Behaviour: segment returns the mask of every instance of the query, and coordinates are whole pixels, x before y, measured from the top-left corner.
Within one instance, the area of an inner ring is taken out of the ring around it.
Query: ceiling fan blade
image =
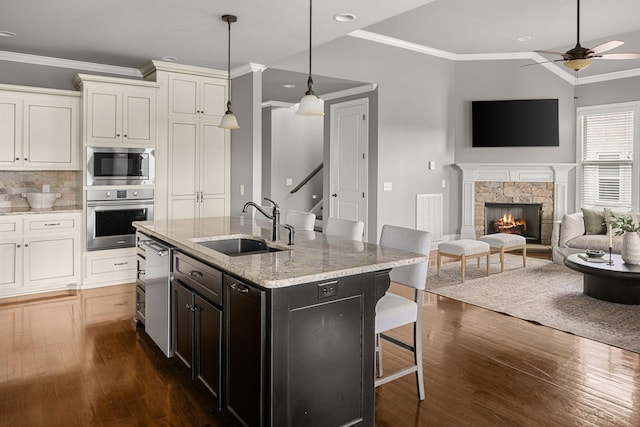
[[[640,59],[640,53],[611,53],[609,54],[600,55],[598,56],[604,59]]]
[[[535,53],[542,54],[546,54],[559,55],[563,57],[565,59],[571,59],[571,57],[564,52],[555,51],[545,50],[534,50]]]
[[[591,49],[596,55],[616,48],[624,44],[624,42],[622,41],[614,40],[599,45]]]

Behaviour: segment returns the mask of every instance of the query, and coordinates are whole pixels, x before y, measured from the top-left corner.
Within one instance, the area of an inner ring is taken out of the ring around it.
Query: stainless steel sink
[[[228,256],[240,256],[282,251],[282,249],[267,246],[265,241],[263,240],[247,238],[233,238],[227,239],[197,242],[197,244],[201,245],[213,250],[224,254]]]

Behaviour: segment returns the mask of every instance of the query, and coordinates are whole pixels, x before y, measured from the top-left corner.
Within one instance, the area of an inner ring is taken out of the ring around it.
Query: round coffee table
[[[624,304],[640,304],[640,265],[625,264],[620,255],[612,255],[613,266],[606,263],[590,261],[582,259],[578,254],[573,254],[568,256],[564,260],[564,264],[568,267],[572,269],[583,273],[584,277],[583,284],[583,293],[592,297],[606,301]],[[610,259],[607,253],[603,258],[607,261]]]

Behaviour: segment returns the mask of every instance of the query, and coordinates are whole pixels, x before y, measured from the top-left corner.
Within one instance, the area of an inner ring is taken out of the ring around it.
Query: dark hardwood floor
[[[376,389],[376,426],[640,426],[640,355],[428,293],[425,299],[423,331],[426,400],[418,403],[414,377],[408,376]],[[0,426],[223,426],[225,422],[209,410],[207,401],[171,359],[164,358],[147,336],[133,326],[134,284],[82,291],[0,300]],[[411,355],[385,342],[384,368],[390,370],[409,362]],[[398,332],[399,337],[410,332],[406,327]]]

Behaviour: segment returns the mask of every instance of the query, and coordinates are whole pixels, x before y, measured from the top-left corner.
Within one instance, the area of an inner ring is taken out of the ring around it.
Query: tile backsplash
[[[0,208],[10,208],[29,207],[27,200],[21,196],[21,193],[34,192],[42,192],[43,185],[49,185],[51,193],[61,193],[61,198],[56,200],[55,206],[75,206],[81,203],[81,197],[78,195],[81,188],[80,176],[81,172],[77,171],[0,171]]]

